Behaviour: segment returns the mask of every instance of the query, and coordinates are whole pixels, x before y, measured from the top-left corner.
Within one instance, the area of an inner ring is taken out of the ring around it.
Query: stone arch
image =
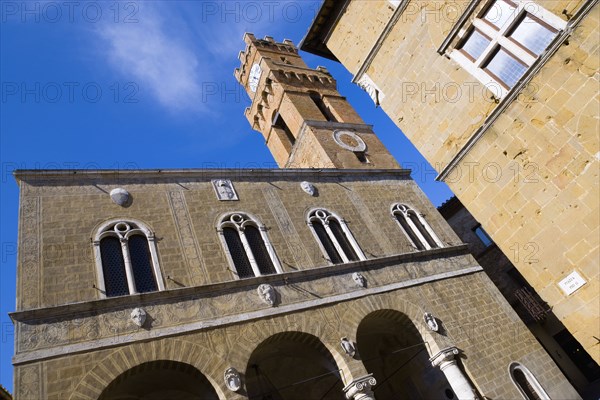
[[[429,356],[435,355],[442,349],[452,346],[449,340],[444,336],[432,333],[428,328],[424,321],[423,316],[426,310],[402,298],[397,291],[383,295],[371,296],[355,300],[352,304],[352,307],[347,308],[341,319],[342,323],[340,327],[340,331],[348,336],[352,335],[352,340],[356,340],[356,332],[361,321],[368,315],[374,312],[382,310],[391,310],[399,312],[405,315],[413,324],[425,343]]]
[[[149,342],[141,342],[114,349],[103,359],[94,366],[78,383],[69,400],[95,400],[99,398],[105,388],[119,376],[129,370],[144,363],[160,360],[171,361],[187,364],[196,369],[205,377],[215,390],[220,399],[226,399],[221,375],[225,369],[223,361],[209,356],[203,347],[185,340],[173,339],[166,339]]]
[[[338,329],[339,323],[327,309],[314,310],[310,317],[303,314],[289,314],[270,319],[263,319],[237,326],[240,330],[234,335],[236,342],[228,355],[229,360],[239,371],[243,371],[247,366],[253,350],[274,335],[285,334],[295,335],[299,333],[306,334],[316,337],[330,354],[340,370],[345,384],[351,382],[356,372],[347,361],[339,344],[341,334]]]
[[[251,353],[246,368],[246,389],[249,399],[259,399],[266,395],[284,399],[301,399],[308,398],[339,399],[348,378],[344,379],[343,372],[336,362],[334,356],[319,338],[311,334],[297,331],[278,332],[262,341]]]
[[[100,235],[110,226],[121,221],[125,221],[130,222],[134,224],[148,237],[154,236],[155,231],[150,224],[145,221],[138,219],[126,217],[122,217],[118,218],[111,218],[100,222],[95,225],[90,236],[92,239],[92,241],[96,241],[100,240]]]
[[[376,398],[427,398],[451,399],[456,398],[440,369],[434,367],[430,360],[429,348],[414,324],[406,314],[392,309],[380,309],[367,314],[358,325],[356,333],[357,348],[366,370],[376,379],[377,383],[373,390]]]
[[[535,376],[531,373],[527,367],[517,362],[512,362],[508,367],[509,375],[513,383],[522,395],[524,399],[536,399],[549,400],[550,398]]]
[[[170,398],[204,400],[218,400],[217,392],[205,376],[197,369],[189,364],[185,363],[167,360],[157,360],[142,363],[126,371],[113,380],[102,392],[98,400],[120,400],[144,398],[158,399]]]

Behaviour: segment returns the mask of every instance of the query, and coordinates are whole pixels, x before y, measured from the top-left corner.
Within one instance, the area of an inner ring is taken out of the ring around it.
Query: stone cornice
[[[254,288],[262,283],[273,283],[282,282],[286,284],[290,284],[328,276],[342,274],[358,270],[376,269],[399,263],[442,258],[469,254],[467,244],[401,254],[373,259],[290,272],[211,284],[201,286],[172,289],[161,291],[100,299],[63,305],[26,310],[9,313],[10,318],[15,322],[24,322],[62,317],[77,316],[87,313],[93,313],[129,307],[138,307],[161,302],[170,302],[180,300],[199,295],[205,296],[229,292],[238,289]]]
[[[93,350],[98,350],[135,342],[190,333],[205,329],[225,326],[240,323],[247,323],[256,319],[272,317],[289,313],[356,299],[371,295],[381,294],[401,289],[420,285],[431,282],[482,272],[482,266],[474,266],[394,283],[386,285],[301,302],[255,310],[242,314],[222,316],[193,322],[183,325],[167,326],[149,330],[140,329],[136,332],[124,334],[118,334],[89,341],[62,345],[19,353],[13,357],[13,364],[18,365]]]
[[[227,169],[155,169],[91,170],[66,169],[56,170],[15,170],[13,174],[16,180],[25,182],[32,181],[36,182],[51,181],[67,181],[88,179],[92,182],[98,179],[122,181],[127,178],[160,179],[167,181],[173,181],[179,179],[191,179],[204,180],[233,178],[238,180],[251,179],[257,179],[273,180],[277,179],[298,180],[314,178],[333,178],[364,179],[367,170],[370,180],[392,178],[390,179],[406,178],[410,176],[410,169],[336,169],[332,168],[322,169],[295,168],[285,169],[267,169],[259,168],[255,169],[235,168]],[[368,127],[368,125],[361,125],[361,127]]]

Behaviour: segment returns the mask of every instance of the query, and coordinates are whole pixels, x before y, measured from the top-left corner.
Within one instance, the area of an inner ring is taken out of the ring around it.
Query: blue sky
[[[276,166],[259,133],[251,130],[242,112],[251,102],[232,75],[239,62],[236,55],[244,48],[243,32],[252,32],[258,37],[269,35],[280,41],[287,37],[298,44],[306,32],[320,5],[320,1],[241,1],[99,2],[5,1],[0,2],[0,78],[2,86],[0,104],[1,216],[0,322],[1,326],[0,383],[12,391],[13,328],[7,313],[14,310],[18,198],[18,187],[11,174],[14,169],[40,169],[231,168],[271,168]],[[413,169],[413,177],[436,206],[452,195],[445,185],[434,181],[435,173],[385,114],[374,106],[367,94],[351,83],[351,75],[340,65],[309,54],[302,54],[309,66],[325,65],[338,81],[338,87],[367,123],[373,124],[376,133],[403,166]]]

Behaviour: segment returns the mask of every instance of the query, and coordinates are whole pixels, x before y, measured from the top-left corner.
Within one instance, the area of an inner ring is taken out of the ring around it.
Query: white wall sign
[[[574,271],[565,278],[558,283],[559,286],[567,296],[573,293],[587,282],[577,271]]]

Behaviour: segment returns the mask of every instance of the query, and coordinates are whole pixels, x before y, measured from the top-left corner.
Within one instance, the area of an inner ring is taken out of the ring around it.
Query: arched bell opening
[[[253,351],[248,363],[245,375],[247,392],[249,399],[254,400],[296,400],[317,399],[330,400],[343,398],[343,382],[340,369],[336,363],[333,356],[321,341],[315,336],[300,332],[286,332],[273,335],[265,340]]]
[[[218,400],[219,398],[213,387],[204,375],[194,367],[186,363],[164,360],[142,363],[126,371],[113,380],[104,390],[98,400],[162,400],[166,399],[175,400]]]
[[[394,399],[457,399],[443,373],[437,368],[433,367],[429,359],[430,355],[426,343],[411,320],[404,314],[394,310],[379,310],[369,314],[362,320],[357,329],[357,348],[361,359],[367,371],[373,375],[377,383],[372,389],[377,400]]]

